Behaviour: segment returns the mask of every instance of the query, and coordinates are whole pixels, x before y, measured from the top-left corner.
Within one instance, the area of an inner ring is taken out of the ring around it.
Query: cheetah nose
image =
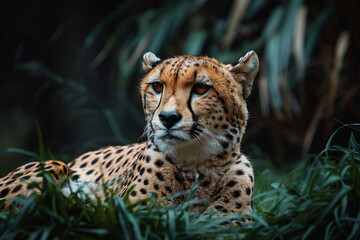
[[[164,126],[168,129],[169,129],[175,125],[176,123],[180,121],[182,117],[178,112],[179,111],[175,110],[173,111],[162,111],[159,115],[159,117]]]

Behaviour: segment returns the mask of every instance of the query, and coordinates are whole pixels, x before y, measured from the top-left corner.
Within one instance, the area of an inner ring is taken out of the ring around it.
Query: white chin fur
[[[158,134],[155,134],[154,142],[158,146],[159,150],[169,156],[175,161],[182,164],[187,165],[192,165],[197,163],[201,163],[203,161],[207,159],[212,155],[216,155],[222,151],[222,148],[218,141],[206,141],[205,137],[202,139],[195,142],[191,140],[185,141],[179,141],[178,144],[171,142],[170,144],[156,136]]]

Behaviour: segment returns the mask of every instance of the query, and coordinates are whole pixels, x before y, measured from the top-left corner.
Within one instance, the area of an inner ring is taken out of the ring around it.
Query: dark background
[[[170,1],[142,1],[127,0],[123,1],[0,1],[1,44],[0,50],[0,175],[30,160],[38,159],[43,145],[45,150],[45,157],[69,161],[84,152],[112,144],[127,144],[138,140],[145,124],[143,118],[137,84],[142,75],[141,58],[144,52],[153,51],[158,57],[165,58],[180,54],[208,55],[226,63],[234,63],[249,50],[255,50],[260,57],[261,69],[248,102],[250,114],[249,124],[244,140],[244,150],[254,159],[265,159],[277,166],[299,161],[304,154],[319,152],[335,129],[346,123],[359,122],[360,114],[360,14],[359,1],[336,1],[332,0],[310,1],[268,1],[262,0],[244,1]],[[340,137],[337,141],[349,141]]]

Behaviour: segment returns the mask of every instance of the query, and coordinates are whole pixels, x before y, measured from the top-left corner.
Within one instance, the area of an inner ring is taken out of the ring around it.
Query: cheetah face
[[[206,158],[213,154],[220,154],[234,149],[239,143],[243,134],[247,119],[247,112],[245,100],[250,93],[253,80],[258,70],[258,58],[254,52],[248,52],[235,66],[223,64],[212,58],[206,57],[196,57],[186,55],[168,59],[162,61],[152,53],[144,54],[143,67],[147,73],[142,80],[140,85],[144,110],[147,122],[146,131],[150,140],[163,152],[173,157],[179,157],[189,154],[191,158]]]

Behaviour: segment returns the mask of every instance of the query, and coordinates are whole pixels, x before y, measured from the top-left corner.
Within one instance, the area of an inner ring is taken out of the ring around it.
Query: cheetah
[[[183,55],[162,60],[150,52],[144,54],[142,64],[145,73],[139,84],[143,109],[147,123],[145,129],[146,141],[126,146],[111,146],[85,153],[68,164],[58,161],[32,162],[22,166],[0,179],[0,199],[21,195],[27,197],[33,192],[26,187],[29,182],[42,181],[42,168],[50,172],[57,181],[68,178],[70,171],[74,183],[88,183],[88,188],[94,190],[98,186],[105,183],[112,183],[110,187],[114,193],[123,197],[129,189],[130,202],[146,198],[151,194],[158,198],[163,199],[176,193],[191,189],[198,180],[198,188],[195,195],[198,199],[209,201],[208,209],[215,208],[227,212],[246,212],[252,209],[252,202],[254,179],[252,165],[245,155],[241,153],[241,142],[247,122],[248,116],[246,101],[250,94],[254,80],[259,68],[258,54],[251,50],[234,65],[221,63],[214,58]],[[186,201],[185,196],[176,198],[168,198],[171,204],[178,204]]]

